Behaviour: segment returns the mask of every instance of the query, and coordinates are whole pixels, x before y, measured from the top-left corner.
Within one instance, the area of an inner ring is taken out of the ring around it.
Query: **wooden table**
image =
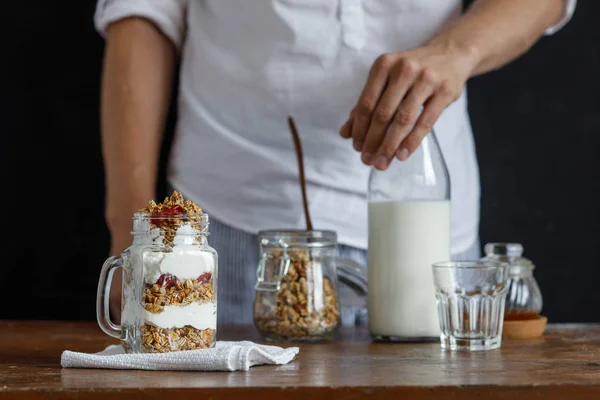
[[[438,343],[405,344],[372,343],[364,329],[341,330],[337,341],[327,344],[301,345],[297,359],[284,366],[256,366],[245,372],[197,372],[127,371],[88,369],[61,369],[60,354],[65,349],[95,353],[115,341],[101,332],[95,322],[0,321],[0,399],[187,399],[264,399],[346,399],[366,398],[423,399],[540,399],[549,400],[600,399],[600,324],[584,325],[549,325],[543,338],[517,341],[505,340],[501,349],[484,352],[453,352],[441,350]],[[225,327],[220,330],[220,338],[229,340],[244,339],[260,341],[253,327]]]

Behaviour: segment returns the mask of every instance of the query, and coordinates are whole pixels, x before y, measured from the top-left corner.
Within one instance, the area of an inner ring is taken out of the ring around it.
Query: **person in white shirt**
[[[97,31],[106,38],[102,83],[101,126],[106,192],[106,219],[111,235],[111,253],[116,254],[130,245],[131,214],[155,197],[160,147],[176,73],[179,77],[176,128],[168,163],[168,184],[201,206],[211,217],[209,242],[219,252],[219,323],[251,323],[258,253],[257,232],[264,229],[305,228],[293,143],[287,124],[287,116],[293,116],[300,132],[304,152],[308,197],[314,228],[337,231],[341,254],[365,265],[367,242],[366,190],[369,168],[386,169],[390,162],[405,161],[434,126],[448,166],[452,184],[451,233],[453,259],[479,257],[479,179],[478,166],[467,108],[466,82],[469,78],[502,67],[527,51],[543,35],[551,35],[567,23],[574,12],[576,0],[477,0],[464,12],[461,0],[98,0],[94,20]],[[115,317],[119,319],[120,280],[115,278],[111,298]]]

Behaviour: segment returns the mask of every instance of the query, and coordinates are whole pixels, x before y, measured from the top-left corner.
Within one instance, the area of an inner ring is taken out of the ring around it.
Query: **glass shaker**
[[[504,320],[508,321],[513,320],[525,320],[536,319],[540,314],[542,309],[543,301],[541,292],[537,282],[533,275],[533,271],[535,267],[532,261],[522,256],[523,252],[523,246],[519,243],[487,243],[484,247],[485,256],[481,259],[489,259],[501,261],[509,264],[509,282],[505,308]]]
[[[121,255],[108,258],[102,267],[98,286],[97,307],[97,317],[99,326],[106,334],[119,339],[128,353],[159,353],[210,348],[214,346],[216,341],[217,307],[217,252],[207,244],[208,226],[208,214],[188,212],[180,206],[156,212],[136,212],[133,218],[133,243]],[[121,325],[117,325],[109,319],[109,292],[113,274],[119,268],[123,268]]]
[[[254,306],[254,325],[265,340],[281,342],[293,341],[310,342],[317,342],[330,340],[340,324],[340,306],[338,284],[342,282],[355,290],[358,295],[366,297],[367,286],[366,277],[361,267],[353,261],[337,257],[337,234],[333,231],[269,230],[259,232],[259,245],[260,257],[257,273],[257,279]]]
[[[368,316],[370,333],[376,340],[417,341],[439,340],[440,332],[432,270],[433,263],[450,260],[450,180],[448,170],[434,131],[425,136],[417,150],[405,161],[394,160],[386,171],[380,171],[373,168],[369,178],[368,193]]]

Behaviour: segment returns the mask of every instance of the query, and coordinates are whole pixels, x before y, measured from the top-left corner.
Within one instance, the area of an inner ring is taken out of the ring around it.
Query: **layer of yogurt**
[[[194,303],[184,306],[165,306],[162,312],[158,313],[152,313],[144,310],[144,319],[146,323],[162,328],[181,328],[185,326],[192,326],[197,329],[201,330],[208,329],[216,329],[217,321],[217,305],[211,302],[209,303]]]
[[[145,247],[155,245],[160,245],[164,242],[159,228],[150,229],[150,225],[148,221],[137,221],[143,225],[135,227],[137,231],[147,231],[148,235],[143,235],[136,239],[134,243],[142,250],[141,254],[144,271],[144,279],[146,284],[154,284],[162,274],[169,274],[177,277],[178,280],[183,281],[187,279],[196,279],[201,275],[208,272],[214,273],[214,258],[212,253],[200,249],[194,243],[198,231],[191,226],[188,222],[182,224],[177,230],[173,242],[172,252],[165,253],[159,250],[153,251]]]

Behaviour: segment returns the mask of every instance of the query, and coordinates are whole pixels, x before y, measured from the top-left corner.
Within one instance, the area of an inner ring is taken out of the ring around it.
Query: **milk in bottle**
[[[450,185],[448,171],[434,133],[433,131],[425,137],[417,150],[404,162],[394,160],[386,171],[372,170],[369,181],[368,224],[368,296],[369,330],[374,339],[408,341],[439,340],[440,333],[432,269],[432,263],[450,260]]]

